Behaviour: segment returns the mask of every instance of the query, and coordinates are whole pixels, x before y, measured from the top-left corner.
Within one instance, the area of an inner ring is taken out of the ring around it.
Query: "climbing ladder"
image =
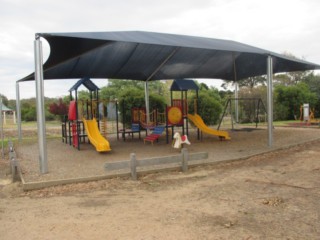
[[[101,120],[100,121],[100,132],[102,136],[107,137],[107,120],[105,117]]]

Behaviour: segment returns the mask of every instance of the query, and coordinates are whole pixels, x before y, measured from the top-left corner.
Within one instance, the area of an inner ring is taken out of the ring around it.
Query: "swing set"
[[[223,113],[220,119],[219,124],[217,129],[219,130],[221,125],[224,118],[229,112],[232,128],[233,131],[234,129],[234,122],[238,123],[242,123],[239,120],[236,110],[231,107],[234,106],[240,102],[239,106],[241,111],[241,116],[246,118],[246,122],[255,122],[257,128],[259,122],[262,122],[262,118],[265,121],[267,113],[266,109],[263,103],[261,98],[229,98],[226,103],[224,109]],[[236,115],[235,117],[233,116]]]

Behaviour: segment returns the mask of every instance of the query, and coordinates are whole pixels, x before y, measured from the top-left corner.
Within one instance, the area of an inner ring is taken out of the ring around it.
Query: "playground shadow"
[[[47,143],[48,159],[48,168],[49,172],[45,174],[41,174],[39,170],[39,152],[37,142],[32,142],[22,141],[16,148],[19,163],[24,184],[39,183],[35,184],[36,188],[44,187],[46,182],[55,182],[59,184],[85,181],[90,180],[97,180],[110,177],[110,173],[106,172],[104,165],[107,162],[130,160],[130,153],[135,153],[138,160],[147,158],[176,155],[180,153],[180,149],[174,149],[170,141],[167,145],[165,136],[162,136],[159,141],[152,144],[148,142],[144,144],[143,139],[144,135],[139,139],[138,137],[128,138],[125,141],[117,139],[116,135],[109,135],[108,139],[112,148],[111,152],[101,153],[96,152],[94,147],[87,142],[82,144],[79,151],[68,144],[62,142],[60,138],[48,139]],[[207,152],[209,156],[205,163],[217,163],[227,161],[242,160],[254,155],[285,148],[320,139],[319,134],[319,129],[278,127],[274,129],[273,147],[268,147],[268,130],[264,127],[249,129],[247,127],[243,129],[239,128],[235,131],[229,130],[231,140],[220,141],[218,137],[210,135],[203,134],[202,139],[198,140],[196,132],[192,129],[189,134],[189,140],[192,144],[186,146],[188,153]]]
[[[231,131],[235,131],[235,132],[239,131],[243,131],[250,132],[260,130],[265,130],[261,128],[255,128],[251,127],[253,128],[243,127],[245,128],[236,128],[231,130]]]

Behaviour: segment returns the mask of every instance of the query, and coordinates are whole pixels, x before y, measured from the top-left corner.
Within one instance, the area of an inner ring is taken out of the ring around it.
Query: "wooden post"
[[[137,165],[136,157],[135,153],[131,153],[130,156],[130,160],[131,174],[132,180],[137,180],[137,173],[136,169]]]
[[[12,141],[10,141],[8,142],[9,150],[9,155],[11,170],[12,180],[14,183],[17,179],[18,171],[18,164],[16,158],[16,153],[14,149]]]
[[[188,161],[189,157],[187,148],[183,148],[181,149],[182,161],[182,172],[187,172],[188,170]]]

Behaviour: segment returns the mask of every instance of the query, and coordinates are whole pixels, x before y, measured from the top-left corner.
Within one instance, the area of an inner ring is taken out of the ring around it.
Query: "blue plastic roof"
[[[195,91],[199,90],[199,88],[198,86],[193,80],[189,79],[175,79],[172,84],[170,90],[171,91],[180,91],[197,90]]]
[[[97,86],[88,78],[83,78],[79,80],[75,85],[71,87],[69,91],[71,92],[72,91],[76,90],[82,85],[84,85],[89,91],[93,91],[100,90],[98,86]]]

